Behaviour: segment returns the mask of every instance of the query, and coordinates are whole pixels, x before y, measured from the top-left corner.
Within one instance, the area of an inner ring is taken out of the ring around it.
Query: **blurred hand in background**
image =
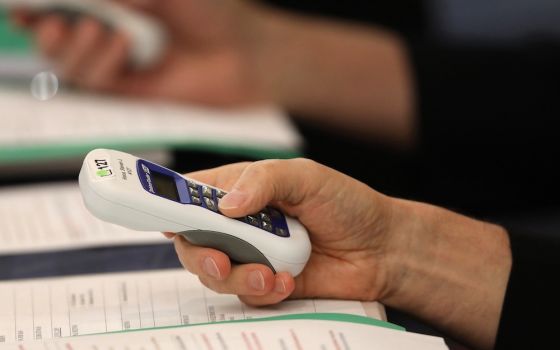
[[[123,0],[119,2],[157,18],[164,24],[169,36],[169,45],[161,62],[148,70],[133,70],[127,63],[129,43],[126,33],[112,31],[93,19],[85,17],[73,23],[58,15],[37,16],[25,11],[18,11],[15,15],[17,22],[34,30],[40,51],[53,62],[64,79],[79,86],[97,90],[133,95],[139,97],[163,97],[178,100],[185,100],[214,105],[229,105],[264,101],[265,97],[252,68],[256,37],[254,37],[257,14],[256,8],[242,2],[222,0],[186,1],[182,0],[144,1]]]
[[[267,102],[276,104],[292,111],[361,133],[372,133],[401,145],[410,143],[414,132],[412,86],[404,46],[396,35],[381,29],[297,15],[266,7],[251,1],[223,0],[179,0],[143,1],[121,0],[124,5],[149,14],[162,22],[170,37],[170,43],[165,56],[157,66],[144,71],[133,70],[127,63],[128,41],[125,33],[113,32],[91,18],[84,18],[73,24],[56,15],[33,16],[23,11],[14,14],[18,22],[34,30],[40,50],[58,66],[64,79],[82,87],[142,97],[154,97],[219,106],[231,106]]]

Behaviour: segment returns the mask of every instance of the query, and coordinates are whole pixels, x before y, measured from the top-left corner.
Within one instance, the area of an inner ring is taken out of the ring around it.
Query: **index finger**
[[[214,187],[217,187],[226,190],[230,190],[233,185],[239,178],[247,166],[251,164],[250,162],[243,162],[241,163],[236,163],[205,170],[188,173],[185,176],[192,179]]]

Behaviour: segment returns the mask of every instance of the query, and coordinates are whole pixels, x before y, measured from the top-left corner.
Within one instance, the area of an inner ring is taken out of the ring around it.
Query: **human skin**
[[[507,232],[499,226],[469,218],[431,205],[388,197],[341,173],[306,159],[272,160],[230,165],[187,175],[192,178],[231,191],[219,202],[220,212],[231,217],[240,217],[256,212],[269,203],[296,218],[307,228],[313,246],[311,257],[302,273],[294,278],[287,272],[274,273],[265,265],[249,264],[233,266],[225,253],[208,248],[193,246],[180,236],[167,234],[174,242],[179,259],[185,268],[198,276],[204,285],[220,293],[236,294],[244,302],[253,305],[275,304],[287,298],[335,298],[371,301],[375,300],[417,316],[452,337],[476,348],[492,349],[495,339],[511,265],[511,253]]]
[[[371,136],[404,147],[412,145],[415,139],[414,104],[413,84],[405,46],[397,35],[382,29],[301,16],[269,8],[250,1],[222,0],[130,0],[121,2],[154,16],[164,24],[170,38],[166,54],[159,64],[147,70],[133,70],[127,61],[129,43],[125,33],[112,32],[90,18],[84,18],[76,24],[69,24],[63,18],[55,16],[37,16],[25,11],[17,11],[14,17],[17,22],[34,30],[40,50],[51,59],[66,81],[90,89],[139,97],[160,98],[219,106],[234,106],[257,103],[274,103],[306,117],[350,131],[357,135]]]

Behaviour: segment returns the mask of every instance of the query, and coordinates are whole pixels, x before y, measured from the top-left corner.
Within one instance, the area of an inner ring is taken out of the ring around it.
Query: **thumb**
[[[290,160],[266,160],[253,163],[244,170],[230,192],[219,201],[219,207],[222,213],[231,217],[239,217],[258,212],[271,202],[276,201],[281,201],[291,205],[302,203],[308,194],[316,189],[309,186],[310,182],[316,186],[321,181],[305,181],[309,178],[313,178],[312,172],[318,164],[310,160],[304,159],[292,159]]]

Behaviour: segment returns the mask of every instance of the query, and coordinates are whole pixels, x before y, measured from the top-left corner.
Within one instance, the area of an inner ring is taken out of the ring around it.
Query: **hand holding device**
[[[137,230],[148,231],[175,232],[193,244],[213,248],[224,252],[234,261],[241,263],[257,263],[265,265],[276,272],[288,272],[295,276],[301,272],[310,256],[311,246],[306,230],[297,220],[285,216],[277,209],[271,207],[261,208],[258,212],[235,219],[224,216],[218,209],[219,201],[226,195],[225,191],[182,176],[177,173],[153,163],[119,151],[98,149],[91,152],[86,156],[79,177],[80,186],[86,207],[100,219]]]
[[[110,0],[0,0],[0,6],[11,8],[22,8],[32,12],[57,13],[70,18],[86,16],[94,18],[109,28],[124,32],[129,38],[131,42],[131,48],[130,59],[132,64],[140,68],[144,68],[154,64],[161,58],[166,44],[166,36],[162,27],[153,19],[139,12],[129,9]]]
[[[295,218],[304,225],[308,232],[313,246],[311,256],[302,273],[294,278],[288,274],[280,273],[273,275],[271,271],[263,266],[254,264],[231,266],[228,257],[219,251],[195,246],[180,237],[175,238],[175,247],[182,264],[191,272],[197,274],[204,284],[217,292],[235,294],[244,302],[251,305],[268,305],[277,303],[289,297],[298,298],[316,297],[367,300],[379,300],[388,289],[389,274],[393,269],[386,265],[397,261],[388,250],[394,248],[393,240],[398,240],[399,236],[391,226],[393,218],[393,201],[360,182],[332,169],[307,159],[289,159],[285,160],[266,160],[250,163],[239,163],[191,173],[187,176],[214,186],[230,190],[220,203],[220,211],[229,217],[240,217],[257,211],[269,203],[273,204],[283,212]]]

